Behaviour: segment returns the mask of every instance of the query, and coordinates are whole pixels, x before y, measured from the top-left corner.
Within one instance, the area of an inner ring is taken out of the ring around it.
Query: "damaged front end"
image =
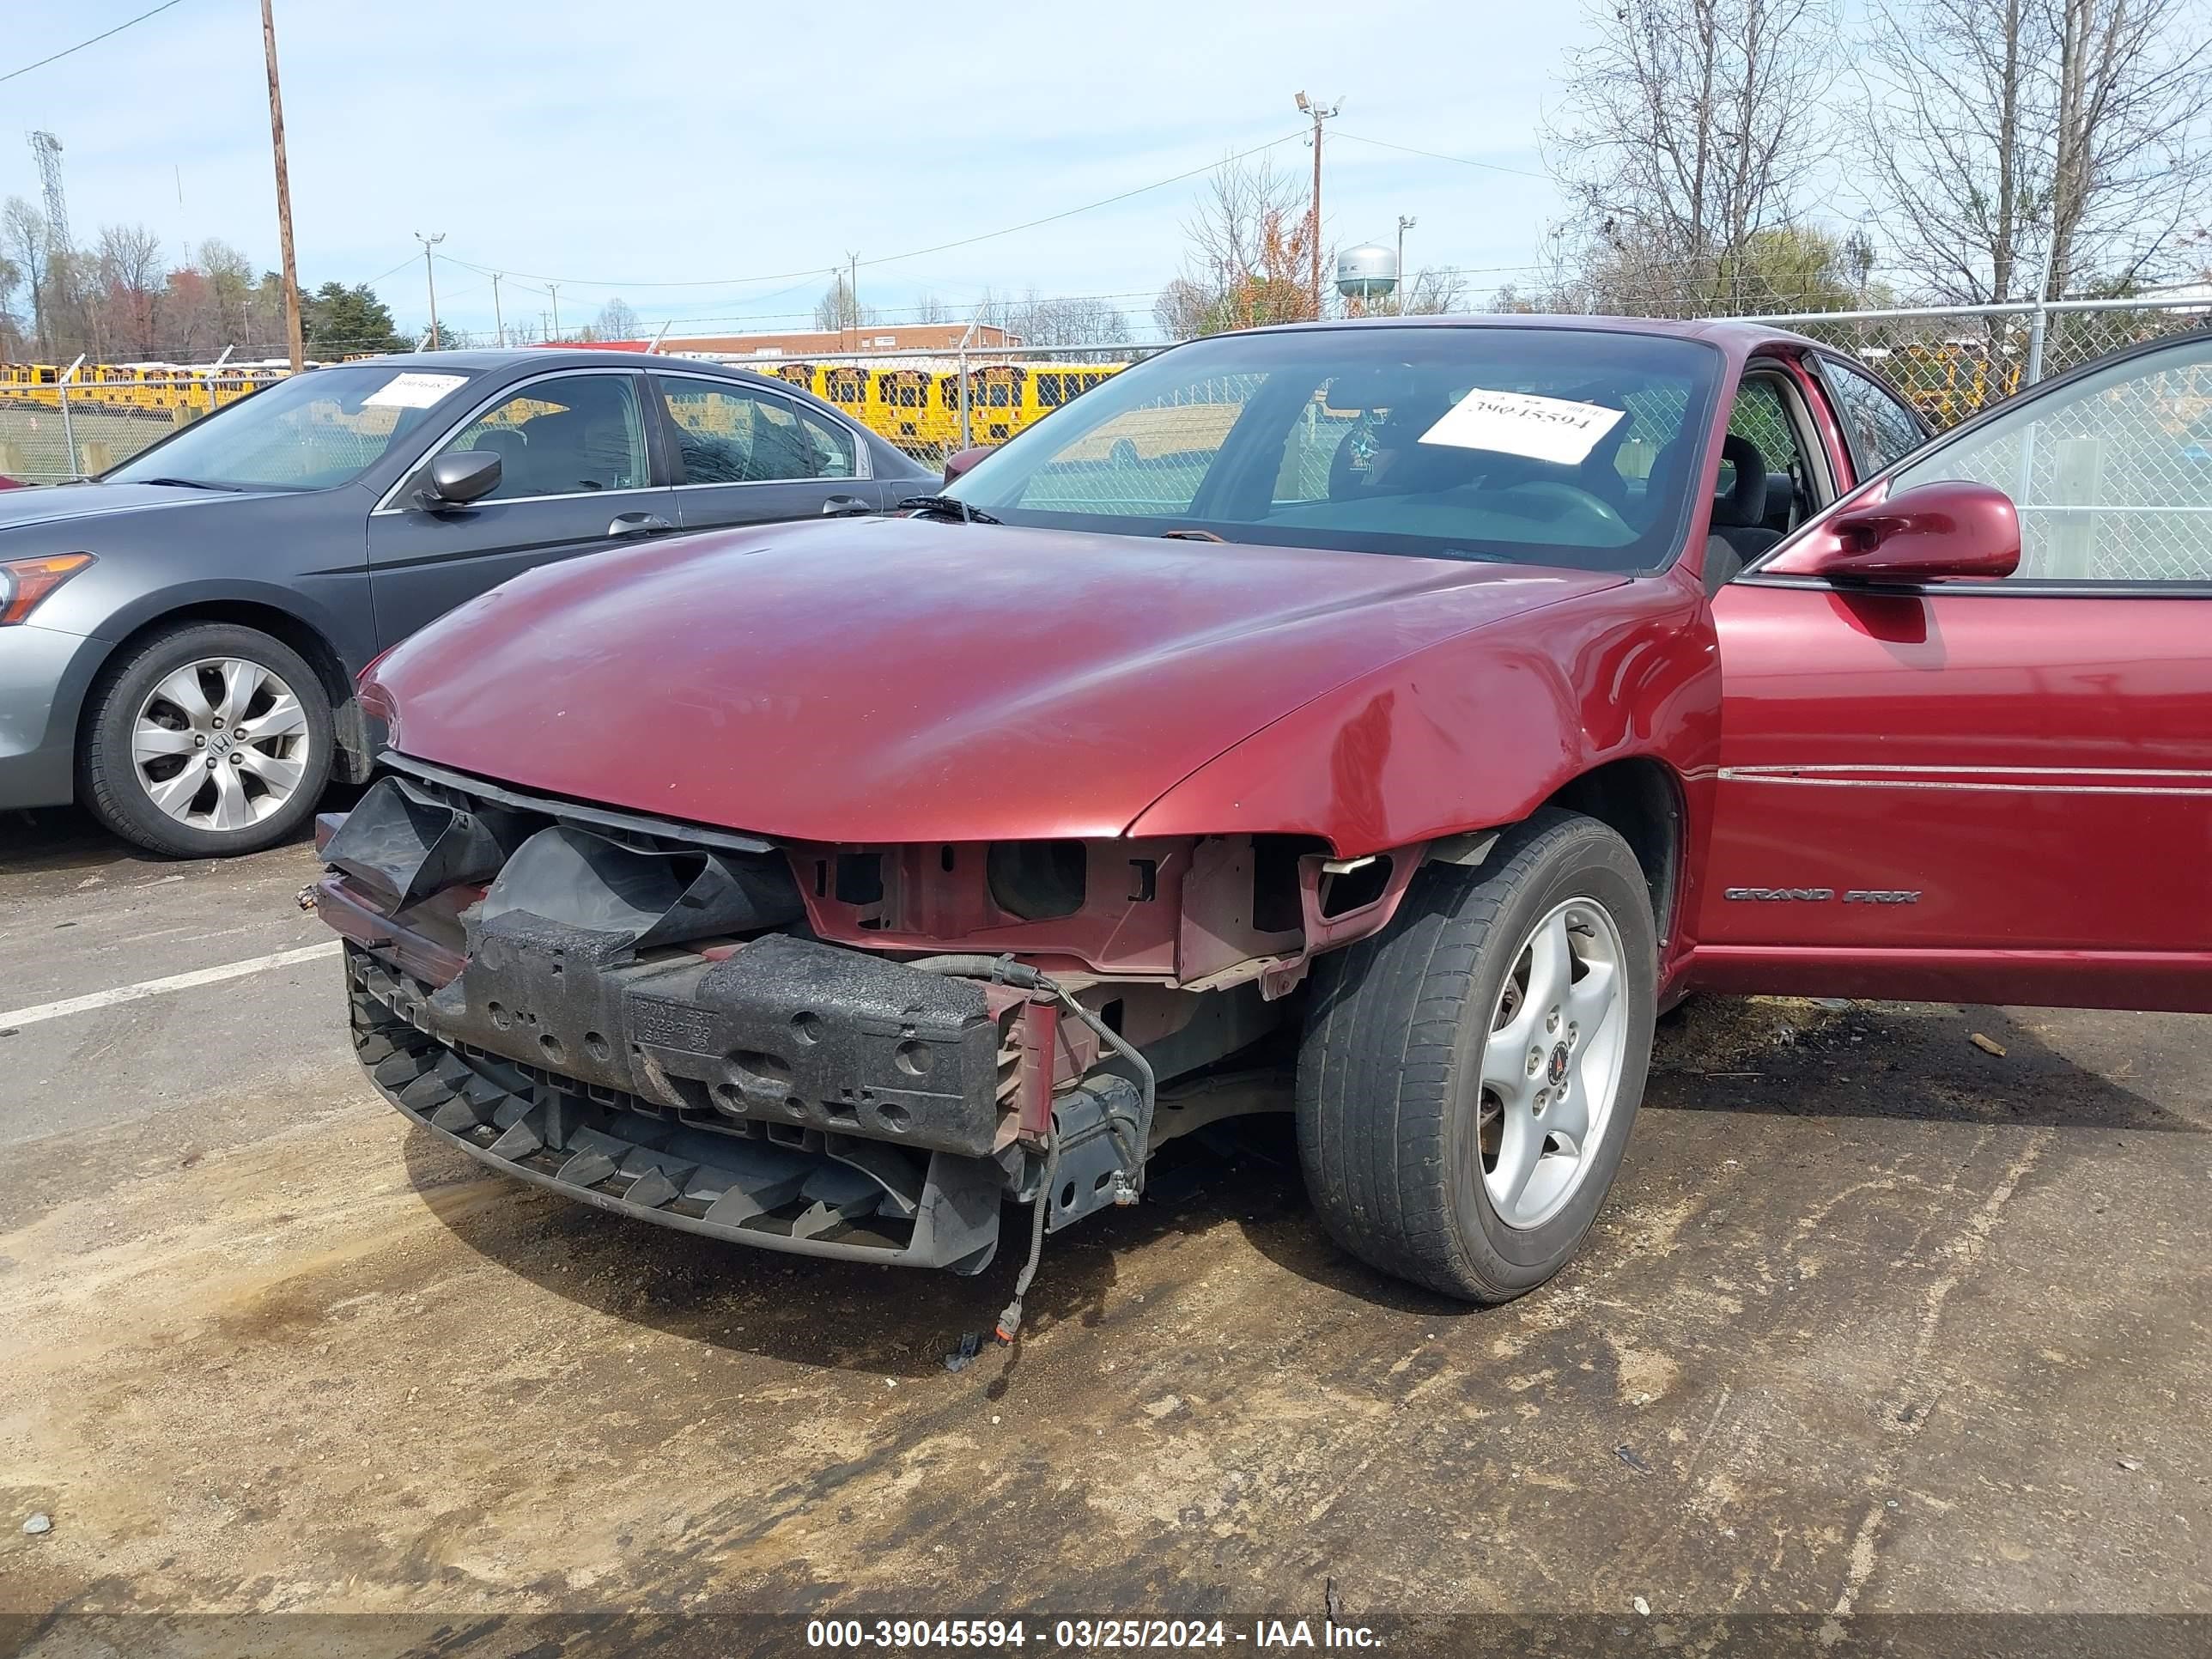
[[[1244,836],[1182,842],[1036,842],[866,848],[793,844],[546,798],[396,756],[353,811],[318,825],[326,873],[307,896],[343,939],[353,1041],[375,1085],[403,1112],[490,1167],[604,1208],[770,1250],[979,1273],[994,1257],[1006,1200],[1036,1204],[1034,1239],[1141,1193],[1146,1160],[1166,1139],[1225,1115],[1287,1106],[1287,1077],[1265,1054],[1313,951],[1382,925],[1418,859],[1334,864],[1320,848]]]

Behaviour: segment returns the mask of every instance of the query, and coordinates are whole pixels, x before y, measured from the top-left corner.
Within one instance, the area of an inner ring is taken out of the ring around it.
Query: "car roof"
[[[1505,313],[1368,318],[1282,324],[1253,331],[1291,332],[1333,329],[1461,328],[1517,328],[1592,331],[1705,340],[1720,346],[1733,357],[1742,358],[1763,346],[1785,343],[1795,347],[1816,343],[1800,335],[1754,321],[1730,319],[1683,319],[1577,314]]]
[[[394,353],[362,361],[412,368],[437,368],[491,371],[525,368],[539,370],[593,367],[635,368],[655,364],[680,366],[685,369],[759,380],[773,378],[738,366],[703,360],[629,350],[580,347],[526,348]]]
[[[634,369],[659,368],[720,377],[771,388],[787,398],[797,399],[830,416],[869,447],[876,477],[903,477],[891,461],[904,453],[850,413],[815,397],[808,388],[753,369],[708,360],[611,349],[524,347],[509,349],[398,353],[361,360],[407,369],[461,370],[483,373],[549,372],[588,368]],[[918,477],[935,476],[930,468],[920,467],[910,475]]]

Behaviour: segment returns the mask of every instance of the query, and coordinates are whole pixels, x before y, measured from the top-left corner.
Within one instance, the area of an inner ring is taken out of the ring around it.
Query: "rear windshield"
[[[1223,337],[1182,347],[1114,376],[986,459],[947,492],[1006,523],[1141,535],[1193,530],[1230,541],[1634,572],[1663,568],[1678,548],[1701,434],[1708,428],[1723,357],[1701,342],[1592,329],[1371,325]]]

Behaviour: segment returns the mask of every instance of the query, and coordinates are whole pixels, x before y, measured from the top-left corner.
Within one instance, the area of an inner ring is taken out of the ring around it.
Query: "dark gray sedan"
[[[243,853],[280,841],[307,817],[328,779],[365,776],[369,738],[350,694],[355,676],[376,653],[450,609],[532,566],[684,530],[880,510],[931,487],[933,475],[831,407],[780,381],[718,365],[611,352],[528,350],[399,356],[313,370],[283,381],[192,425],[93,483],[0,493],[0,810],[80,801],[118,834],[154,851],[194,857]]]

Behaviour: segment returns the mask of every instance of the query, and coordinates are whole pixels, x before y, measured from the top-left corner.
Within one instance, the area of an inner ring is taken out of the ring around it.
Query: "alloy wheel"
[[[1540,1226],[1566,1205],[1591,1167],[1608,1127],[1622,1074],[1627,1024],[1621,937],[1611,915],[1595,900],[1577,896],[1558,905],[1540,920],[1520,945],[1496,1006],[1481,1062],[1478,1144],[1481,1177],[1494,1211],[1505,1225],[1524,1231]]]
[[[261,665],[240,658],[218,657],[197,660],[171,672],[149,693],[133,720],[131,742],[134,775],[148,797],[167,817],[194,829],[218,832],[244,830],[276,813],[296,793],[308,769],[313,740],[307,713],[286,681]]]

